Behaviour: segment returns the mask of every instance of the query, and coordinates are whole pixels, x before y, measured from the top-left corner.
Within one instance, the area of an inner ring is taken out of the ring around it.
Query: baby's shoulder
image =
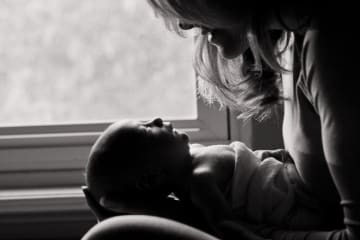
[[[228,145],[210,145],[202,148],[197,152],[193,155],[194,159],[193,166],[193,174],[192,172],[193,181],[199,180],[202,181],[209,181],[210,178],[213,183],[214,182],[222,189],[229,183],[229,179],[231,179],[234,171],[235,163],[235,153],[232,147]]]
[[[199,157],[214,158],[218,159],[229,158],[233,158],[235,153],[233,148],[231,146],[227,145],[213,145],[209,146],[204,146],[198,155]]]
[[[233,150],[235,153],[237,157],[246,157],[257,158],[254,152],[242,142],[238,141],[234,141],[229,145]]]
[[[205,170],[211,172],[223,171],[224,170],[233,169],[235,162],[235,153],[233,148],[228,145],[212,145],[210,146],[205,146],[201,148],[197,149],[193,152],[194,165],[195,169],[200,169]]]

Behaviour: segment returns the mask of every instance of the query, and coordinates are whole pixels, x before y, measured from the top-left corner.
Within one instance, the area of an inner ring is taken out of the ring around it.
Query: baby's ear
[[[112,212],[116,213],[116,215],[129,214],[144,214],[149,212],[149,205],[151,205],[151,201],[147,200],[145,200],[145,198],[137,196],[131,197],[126,196],[126,197],[122,196],[112,195],[106,195],[102,197],[101,196],[100,202],[101,206],[106,209],[111,211]]]
[[[103,195],[100,199],[100,205],[104,208],[109,210],[114,211],[114,209],[118,208],[119,203],[110,196],[108,195]]]
[[[127,214],[136,213],[140,211],[144,208],[144,199],[135,196],[133,197],[124,196],[120,196],[112,194],[108,194],[103,196],[100,198],[100,205],[104,208],[111,211],[116,213],[117,214]]]
[[[105,208],[98,202],[97,201],[90,192],[88,188],[85,186],[83,186],[82,189],[84,193],[86,200],[87,203],[93,213],[96,217],[98,221],[101,221],[112,216],[114,216],[114,213],[110,211],[109,211]]]

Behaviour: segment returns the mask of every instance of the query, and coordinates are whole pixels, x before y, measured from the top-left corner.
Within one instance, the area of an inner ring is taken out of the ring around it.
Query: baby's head
[[[109,126],[96,141],[91,150],[86,168],[86,183],[90,191],[97,200],[105,196],[130,196],[140,194],[153,194],[166,196],[174,190],[174,186],[190,171],[191,167],[189,148],[189,138],[185,133],[175,130],[169,122],[164,122],[160,117],[148,122],[133,120],[126,120],[117,122]]]

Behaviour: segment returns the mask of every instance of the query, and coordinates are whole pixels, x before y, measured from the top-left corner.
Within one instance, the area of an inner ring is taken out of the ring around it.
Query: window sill
[[[80,188],[67,188],[37,189],[15,190],[4,190],[0,191],[0,223],[0,236],[4,239],[42,239],[57,238],[66,239],[71,238],[78,239],[92,226],[97,222],[86,203],[84,196]]]

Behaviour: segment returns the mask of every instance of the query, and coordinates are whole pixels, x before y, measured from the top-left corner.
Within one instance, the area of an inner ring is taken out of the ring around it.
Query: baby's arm
[[[231,208],[224,195],[224,189],[227,184],[231,184],[235,158],[233,149],[228,146],[222,145],[201,148],[193,153],[194,159],[194,168],[191,181],[191,198],[194,204],[198,207],[214,230],[216,231],[218,223],[224,220],[232,219]]]
[[[262,238],[254,233],[233,216],[231,206],[225,196],[225,190],[232,182],[235,165],[235,155],[234,146],[231,147],[227,145],[218,145],[209,147],[201,148],[193,154],[195,163],[192,180],[191,189],[193,202],[200,210],[206,218],[209,224],[218,236],[224,239],[230,239],[234,236],[249,240],[261,240]],[[244,148],[244,153],[248,153],[248,149]],[[241,144],[237,147],[243,148]]]
[[[234,239],[253,240],[264,240],[264,239],[251,231],[244,225],[233,217],[230,206],[226,200],[217,183],[216,182],[216,177],[209,171],[205,169],[203,170],[199,169],[194,175],[194,179],[192,187],[193,195],[193,202],[200,210],[204,215],[209,225],[216,235],[223,239]]]
[[[194,204],[201,212],[204,216],[211,228],[215,233],[219,234],[218,228],[218,224],[225,219],[229,219],[231,215],[230,208],[217,185],[214,178],[211,173],[207,171],[198,172],[193,176],[193,180],[191,188],[192,196],[192,200]]]
[[[200,170],[195,173],[193,177],[191,189],[192,195],[192,200],[196,206],[200,208],[208,220],[213,223],[217,223],[224,219],[230,218],[231,214],[231,210],[222,193],[217,185],[215,178],[211,172],[206,170]]]
[[[191,197],[193,202],[202,211],[210,223],[215,224],[224,219],[228,219],[231,215],[231,209],[224,196],[224,189],[226,185],[231,183],[232,175],[234,170],[235,158],[233,149],[226,145],[217,145],[215,146],[205,147],[197,149],[192,153],[194,160],[194,167],[191,182]]]

